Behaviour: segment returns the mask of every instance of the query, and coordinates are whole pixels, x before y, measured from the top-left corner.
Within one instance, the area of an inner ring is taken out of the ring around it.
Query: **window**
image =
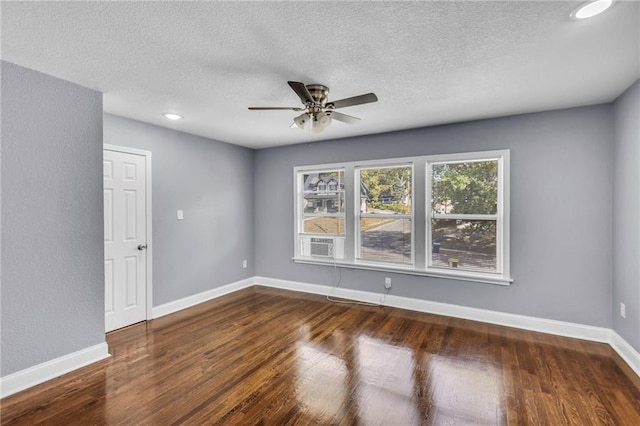
[[[358,259],[373,261],[407,264],[413,264],[412,238],[413,234],[412,225],[413,219],[412,198],[412,166],[381,167],[359,169],[360,205],[358,217]]]
[[[461,154],[426,156],[294,168],[296,184],[296,232],[294,261],[299,262],[398,272],[418,275],[446,277],[499,284],[511,283],[509,267],[509,152],[505,150]]]
[[[305,256],[331,258],[342,258],[344,251],[345,220],[344,205],[344,170],[320,170],[298,173],[298,182],[299,194],[298,201],[299,217],[300,255]]]
[[[430,213],[428,233],[432,244],[427,263],[428,267],[495,273],[500,272],[498,249],[498,231],[501,226],[498,205],[500,159],[469,159],[465,160],[427,161],[427,189],[430,193],[427,209]]]

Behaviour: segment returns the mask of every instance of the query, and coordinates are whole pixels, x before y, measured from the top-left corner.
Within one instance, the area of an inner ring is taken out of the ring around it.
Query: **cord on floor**
[[[384,305],[389,289],[386,289],[383,298],[382,302],[378,304],[368,302],[364,302],[352,300],[347,300],[335,299],[332,294],[339,285],[341,281],[341,272],[338,268],[335,260],[333,264],[334,267],[331,274],[332,282],[332,286],[329,293],[326,297],[327,300],[333,303],[348,304],[368,306],[375,307],[384,307]]]

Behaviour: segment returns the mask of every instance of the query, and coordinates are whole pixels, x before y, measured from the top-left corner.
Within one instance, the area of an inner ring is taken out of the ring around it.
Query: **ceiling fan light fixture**
[[[328,111],[323,111],[325,112],[318,113],[317,116],[317,120],[323,127],[327,127],[332,121],[332,112]]]
[[[593,0],[595,1],[590,1],[581,5],[573,11],[570,15],[572,19],[578,20],[590,18],[595,16],[603,12],[612,6],[614,0]]]
[[[310,118],[312,118],[308,115],[310,114],[304,113],[293,119],[295,125],[300,129],[304,129],[305,125]]]
[[[312,131],[315,133],[319,133],[326,129],[332,122],[331,113],[332,112],[326,111],[319,113],[315,115],[312,123]]]

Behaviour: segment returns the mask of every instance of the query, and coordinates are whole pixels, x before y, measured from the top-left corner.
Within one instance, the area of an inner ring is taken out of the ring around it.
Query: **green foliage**
[[[377,201],[371,201],[367,203],[369,208],[376,209],[392,211],[397,213],[404,214],[411,214],[411,206],[397,203],[385,203]]]
[[[469,214],[495,214],[497,209],[498,165],[497,161],[473,162],[437,164],[433,165],[433,185],[432,190],[434,207],[444,206],[446,213]]]
[[[407,213],[411,211],[410,204],[412,177],[412,171],[411,167],[394,167],[392,168],[365,169],[360,172],[362,182],[368,190],[368,205],[369,207],[395,211],[399,213]]]

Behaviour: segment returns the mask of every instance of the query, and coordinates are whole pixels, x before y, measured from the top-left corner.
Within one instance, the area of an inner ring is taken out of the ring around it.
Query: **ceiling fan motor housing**
[[[314,107],[324,108],[327,102],[329,93],[329,88],[326,86],[318,84],[310,84],[305,86],[306,87],[314,101],[315,104]]]

